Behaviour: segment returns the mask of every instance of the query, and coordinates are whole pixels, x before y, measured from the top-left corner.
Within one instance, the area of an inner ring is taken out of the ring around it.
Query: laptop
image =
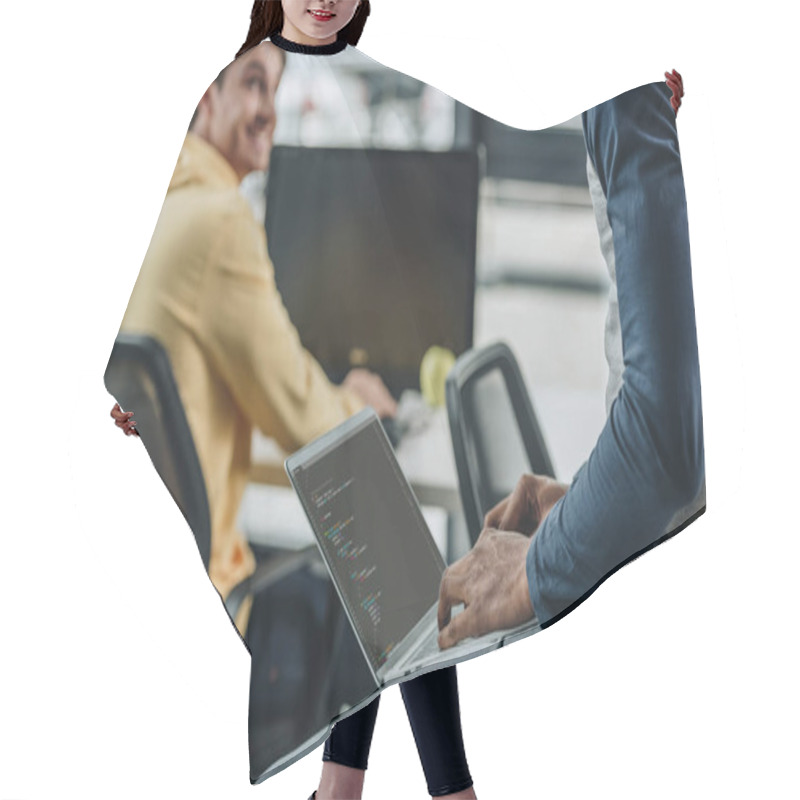
[[[286,459],[286,471],[308,518],[324,560],[378,689],[402,679],[480,655],[540,629],[535,619],[513,629],[497,631],[481,637],[466,639],[446,651],[439,649],[437,615],[440,582],[446,566],[426,524],[417,501],[401,469],[380,420],[372,409],[367,408]]]

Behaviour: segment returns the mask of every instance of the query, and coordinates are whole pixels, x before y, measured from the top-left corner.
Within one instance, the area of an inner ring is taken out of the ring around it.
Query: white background
[[[593,2],[377,0],[360,48],[379,61],[433,84],[485,113],[521,127],[544,128],[677,67],[685,77],[686,95],[678,121],[688,199],[705,414],[708,513],[675,539],[624,569],[553,629],[458,668],[468,757],[480,797],[619,798],[797,797],[797,487],[798,201],[796,82],[789,52],[796,26],[781,3]],[[305,798],[317,784],[319,753],[253,789],[248,783],[247,722],[249,660],[202,571],[189,531],[137,441],[121,436],[111,423],[103,372],[195,103],[222,66],[231,61],[248,28],[250,0],[4,3],[0,28],[2,67],[2,415],[3,510],[0,569],[0,798]],[[425,797],[425,785],[397,689],[384,694],[364,798]]]

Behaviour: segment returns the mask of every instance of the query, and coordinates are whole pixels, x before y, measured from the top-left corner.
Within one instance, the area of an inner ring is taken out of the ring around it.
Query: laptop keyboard
[[[439,654],[441,651],[438,644],[438,628],[434,627],[430,634],[427,635],[425,641],[417,652],[413,655],[412,662],[414,663],[425,660],[431,656]]]
[[[470,638],[464,640],[454,647],[444,651],[439,648],[438,641],[438,635],[439,633],[437,620],[433,619],[432,624],[425,636],[424,640],[420,647],[413,655],[409,661],[409,665],[415,665],[421,662],[426,662],[433,658],[441,655],[459,651],[471,649],[471,644],[476,639]],[[454,617],[463,610],[464,606],[460,605],[455,607],[451,610],[451,618]]]
[[[515,628],[496,631],[480,637],[469,637],[460,641],[455,645],[444,650],[440,649],[438,645],[438,626],[435,620],[433,625],[420,647],[408,660],[404,668],[406,674],[438,660],[457,658],[484,648],[491,644],[495,644],[509,634],[515,633],[534,626],[535,621],[526,622]],[[450,612],[454,616],[463,610],[463,606],[457,606]]]

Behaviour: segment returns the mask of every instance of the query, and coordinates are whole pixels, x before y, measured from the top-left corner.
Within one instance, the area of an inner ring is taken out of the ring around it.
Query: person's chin
[[[254,160],[247,163],[247,170],[248,174],[254,172],[262,172],[267,170],[269,162],[262,160]]]
[[[300,29],[304,34],[320,43],[338,35],[338,27],[329,23],[312,23],[311,25]]]
[[[258,148],[253,152],[251,153],[249,159],[247,160],[249,169],[251,171],[264,171],[268,168],[270,157],[270,149],[262,150]]]

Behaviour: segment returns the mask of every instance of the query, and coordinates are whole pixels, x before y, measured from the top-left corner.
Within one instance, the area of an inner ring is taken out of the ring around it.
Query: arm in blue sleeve
[[[583,597],[619,565],[663,536],[673,514],[696,498],[704,481],[704,463],[700,385],[685,194],[675,120],[665,83],[653,83],[633,90],[593,108],[582,116],[587,149],[605,194],[614,247],[624,366],[623,382],[595,447],[567,494],[555,505],[532,540],[526,563],[531,602],[541,623],[551,622]]]

